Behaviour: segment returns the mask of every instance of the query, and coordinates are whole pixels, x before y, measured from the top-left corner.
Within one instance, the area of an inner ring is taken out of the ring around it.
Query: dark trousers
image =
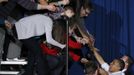
[[[22,40],[22,41],[24,45],[29,51],[27,52],[29,52],[28,57],[28,65],[27,65],[25,73],[22,75],[35,75],[33,74],[34,70],[34,65],[36,67],[37,73],[39,75],[50,75],[49,72],[50,71],[48,65],[46,58],[47,57],[43,57],[42,51],[40,47],[39,42],[34,38],[29,38],[31,39]]]
[[[15,25],[12,29],[14,35],[9,34],[7,30],[4,31],[6,31],[5,34],[5,38],[3,48],[4,54],[3,52],[2,59],[5,60],[6,60],[8,52],[9,45],[11,41],[15,43],[16,42],[15,37],[17,38],[17,33],[16,32]]]
[[[67,70],[63,69],[65,68],[66,62],[66,55],[57,56],[53,56],[49,55],[47,57],[47,61],[49,62],[49,66],[51,69],[51,75],[63,75],[62,73]],[[63,74],[65,75],[67,74]]]
[[[8,51],[9,44],[11,39],[10,38],[10,37],[6,31],[5,36],[5,38],[3,48],[4,53],[3,54],[3,58],[2,56],[3,60],[6,60]]]

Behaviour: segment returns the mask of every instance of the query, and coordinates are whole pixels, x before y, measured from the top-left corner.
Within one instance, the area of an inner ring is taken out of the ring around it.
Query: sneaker
[[[7,58],[6,60],[9,61],[25,61],[25,59],[21,59],[15,58],[11,59]]]

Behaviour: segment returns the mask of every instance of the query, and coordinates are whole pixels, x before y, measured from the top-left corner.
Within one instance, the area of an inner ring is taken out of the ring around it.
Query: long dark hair
[[[54,20],[53,29],[52,34],[54,39],[59,42],[63,44],[67,43],[66,42],[66,35],[67,35],[66,33],[67,29],[67,25],[66,20],[62,19],[56,19],[58,20]]]

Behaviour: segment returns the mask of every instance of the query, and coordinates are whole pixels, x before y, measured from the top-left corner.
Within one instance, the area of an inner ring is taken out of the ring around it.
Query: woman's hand
[[[81,60],[81,64],[82,62],[84,64],[89,62],[90,61],[85,58],[81,58],[80,62]]]

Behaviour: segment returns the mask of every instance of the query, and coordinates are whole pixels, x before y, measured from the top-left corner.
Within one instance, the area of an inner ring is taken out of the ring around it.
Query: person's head
[[[80,15],[81,17],[85,17],[89,15],[93,9],[91,2],[84,2],[82,6],[81,5]]]
[[[132,58],[129,56],[125,55],[121,58],[125,63],[125,68],[127,69],[133,62]]]
[[[75,13],[74,12],[73,8],[69,6],[67,6],[64,8],[65,12],[64,10],[64,15],[69,18],[73,17]]]
[[[122,71],[124,68],[125,64],[123,60],[119,59],[114,59],[110,64],[109,71],[112,72]]]
[[[98,65],[93,61],[89,61],[89,62],[85,64],[85,70],[86,74],[84,75],[99,75],[97,74],[98,72]]]
[[[55,40],[63,44],[67,43],[66,42],[66,37],[67,31],[66,33],[67,29],[66,26],[67,28],[66,20],[62,19],[61,19],[54,20],[54,24],[53,22],[54,25],[53,26],[52,35]]]

